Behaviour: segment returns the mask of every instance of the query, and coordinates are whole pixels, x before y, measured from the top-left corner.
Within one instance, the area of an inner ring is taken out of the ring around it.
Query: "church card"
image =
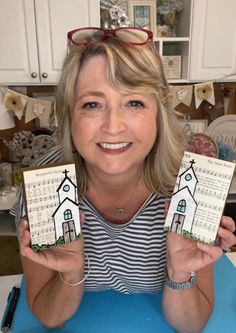
[[[192,239],[209,244],[214,245],[221,218],[234,172],[235,167],[235,163],[230,162],[189,152],[185,152],[178,175],[165,222],[164,230],[175,232]]]
[[[40,167],[31,167],[22,169],[27,217],[29,222],[29,226],[31,237],[31,246],[34,251],[40,251],[56,245],[67,243],[80,238],[81,235],[77,188],[76,173],[75,163]]]

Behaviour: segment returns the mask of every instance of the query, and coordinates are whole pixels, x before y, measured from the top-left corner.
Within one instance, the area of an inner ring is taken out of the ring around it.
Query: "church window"
[[[68,210],[65,210],[64,215],[64,220],[68,220],[72,219],[72,213],[70,209],[66,209]]]
[[[177,207],[177,211],[183,213],[185,213],[186,209],[186,202],[183,198],[182,200],[180,200]]]
[[[69,192],[70,188],[71,187],[67,184],[63,186],[63,191],[68,192]]]
[[[185,179],[186,181],[190,181],[192,178],[191,174],[189,172],[187,175],[186,173]]]

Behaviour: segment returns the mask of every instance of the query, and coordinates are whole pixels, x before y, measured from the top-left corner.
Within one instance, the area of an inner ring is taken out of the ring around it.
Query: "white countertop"
[[[234,266],[236,269],[236,252],[230,252],[225,254]]]

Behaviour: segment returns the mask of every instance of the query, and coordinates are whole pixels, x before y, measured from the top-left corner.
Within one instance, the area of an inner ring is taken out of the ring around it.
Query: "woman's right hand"
[[[63,273],[69,273],[83,271],[84,267],[84,255],[83,238],[76,240],[72,242],[52,247],[46,250],[39,252],[34,252],[31,247],[31,240],[30,233],[28,225],[28,221],[26,219],[22,219],[18,229],[20,245],[19,246],[21,255],[28,258],[34,262],[44,266],[51,270],[56,271]],[[81,225],[84,221],[84,215],[83,213],[80,215]]]

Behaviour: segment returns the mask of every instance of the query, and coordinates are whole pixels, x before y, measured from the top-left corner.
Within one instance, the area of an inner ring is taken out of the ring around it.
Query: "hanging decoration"
[[[55,119],[55,103],[53,99],[48,99],[32,98],[9,89],[4,86],[0,86],[0,120],[1,118],[0,126],[0,130],[9,129],[15,127],[15,117],[21,120],[24,118],[25,124],[35,119],[39,119],[39,126],[48,128],[57,126]]]
[[[181,103],[182,103],[188,106],[189,107],[191,103],[192,99],[193,89],[193,85],[184,85],[182,86],[171,86],[171,92],[172,104],[174,108]]]
[[[10,110],[5,109],[3,101],[5,96],[6,89],[5,88],[0,86],[0,120],[1,118],[0,126],[0,130],[3,130],[13,128],[15,127],[14,115],[13,112],[9,111]]]
[[[18,119],[21,120],[25,106],[27,102],[28,97],[24,95],[18,93],[14,91],[7,89],[3,102],[5,111],[6,110],[9,110],[13,112]]]
[[[26,123],[36,118],[39,118],[40,123],[40,127],[49,127],[50,123],[50,115],[52,107],[52,101],[48,100],[44,100],[35,98],[29,98],[26,109],[25,114],[25,121]]]
[[[198,109],[200,105],[203,101],[207,101],[208,102],[212,105],[215,105],[215,98],[213,82],[206,82],[202,83],[196,84],[194,86],[195,104],[197,109]]]

